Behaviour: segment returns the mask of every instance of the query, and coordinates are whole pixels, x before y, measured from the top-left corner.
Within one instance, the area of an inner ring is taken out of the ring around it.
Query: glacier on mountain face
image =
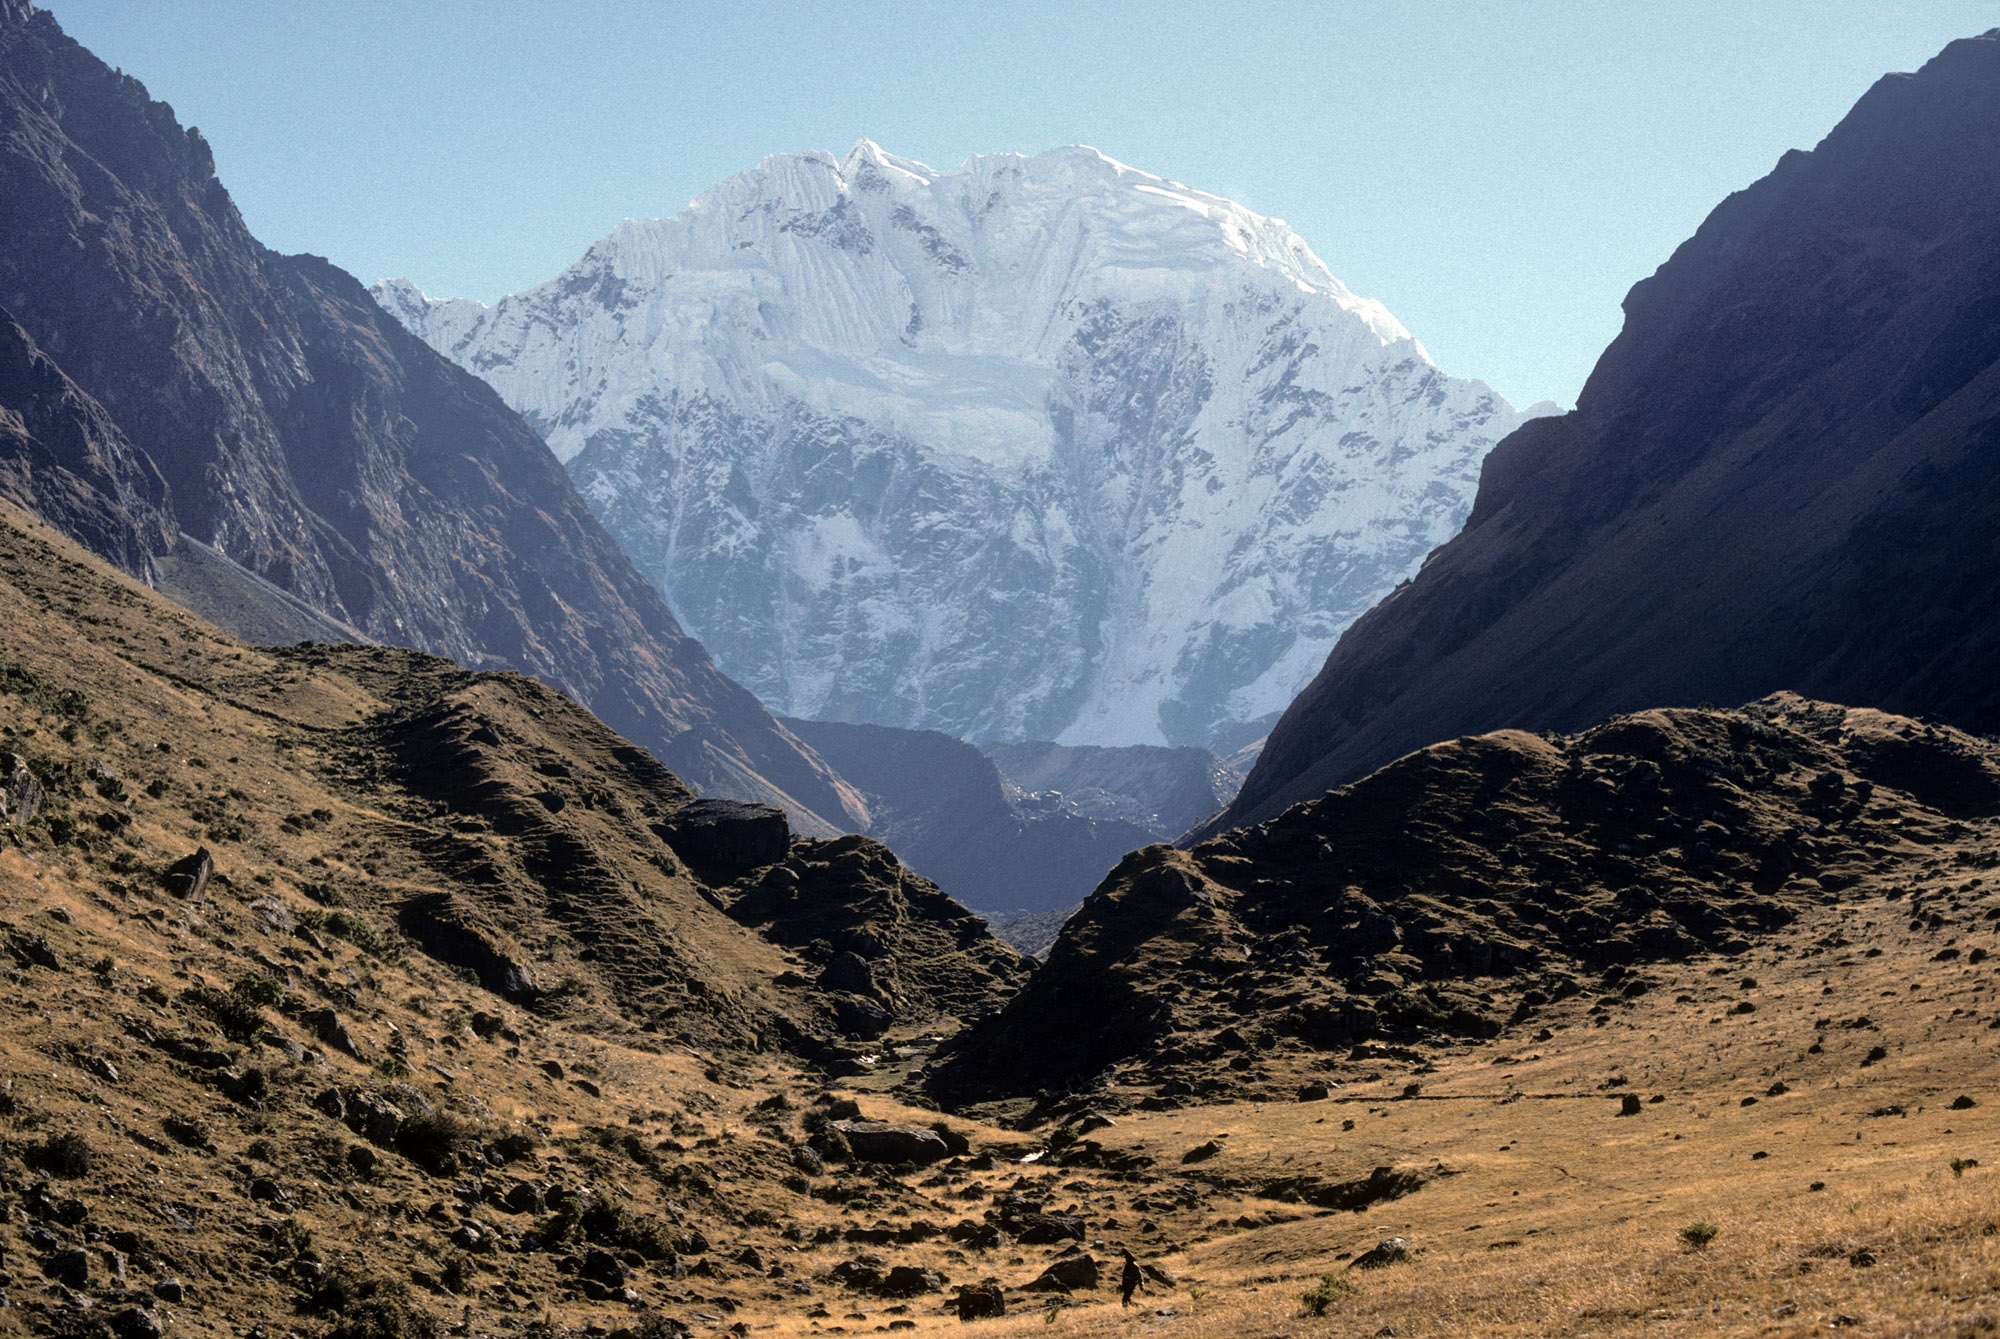
[[[821,152],[772,156],[663,220],[627,220],[558,278],[493,305],[427,297],[404,280],[377,284],[376,298],[426,341],[488,381],[544,435],[602,521],[724,668],[782,715],[941,730],[976,742],[1050,738],[1068,744],[1242,744],[1309,680],[1341,631],[1462,526],[1485,451],[1527,417],[1481,383],[1446,377],[1385,307],[1350,293],[1284,223],[1074,146],[1034,156],[990,154],[944,174],[862,142],[843,160]]]

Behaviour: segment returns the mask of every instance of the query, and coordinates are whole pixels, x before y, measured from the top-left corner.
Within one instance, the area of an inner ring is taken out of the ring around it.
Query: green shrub
[[[1704,1222],[1695,1222],[1680,1229],[1678,1235],[1683,1244],[1691,1249],[1698,1250],[1705,1249],[1719,1234],[1719,1228],[1712,1224]]]
[[[24,667],[0,660],[0,691],[21,697],[30,705],[46,713],[74,720],[88,716],[89,701],[86,695],[76,689],[61,689],[43,676]]]
[[[405,954],[405,944],[400,938],[384,933],[355,913],[343,910],[307,911],[298,918],[298,923],[304,928],[323,933],[345,940],[365,953],[388,962],[401,962]]]
[[[246,1043],[256,1037],[268,1024],[266,1017],[254,1003],[232,992],[225,992],[206,985],[196,985],[183,992],[181,999],[184,1004],[210,1017],[233,1040]]]
[[[54,1133],[28,1146],[24,1153],[24,1161],[47,1174],[65,1179],[80,1179],[90,1174],[94,1161],[93,1151],[83,1137],[73,1132]]]
[[[1359,1292],[1357,1285],[1343,1275],[1327,1273],[1322,1275],[1320,1283],[1302,1294],[1300,1300],[1303,1314],[1315,1317],[1323,1317],[1336,1302]]]
[[[457,1169],[459,1149],[472,1135],[471,1129],[460,1119],[446,1112],[438,1111],[428,1113],[418,1112],[404,1121],[397,1136],[397,1148],[408,1159],[433,1175],[447,1175]]]
[[[305,1310],[335,1317],[333,1325],[324,1332],[324,1339],[436,1339],[440,1331],[433,1316],[412,1301],[407,1286],[398,1281],[376,1277],[360,1278],[343,1271],[334,1271],[326,1275],[305,1301]]]
[[[232,986],[232,994],[254,1008],[265,1007],[282,1009],[288,999],[288,992],[284,984],[273,977],[260,974],[248,974],[239,978]]]
[[[205,1123],[197,1119],[175,1116],[168,1116],[162,1120],[162,1128],[172,1139],[185,1146],[199,1149],[211,1146],[211,1134]]]
[[[288,1217],[263,1225],[260,1230],[265,1241],[269,1258],[275,1263],[293,1260],[316,1261],[319,1257],[313,1246],[313,1236],[310,1230],[294,1218]]]

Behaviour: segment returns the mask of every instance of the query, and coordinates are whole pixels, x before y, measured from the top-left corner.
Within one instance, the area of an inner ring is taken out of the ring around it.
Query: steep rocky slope
[[[183,531],[321,613],[383,641],[424,648],[472,665],[515,668],[562,687],[702,788],[784,803],[806,826],[829,832],[866,826],[857,797],[707,659],[597,523],[537,436],[483,385],[434,354],[383,313],[353,279],[316,257],[278,257],[255,242],[215,174],[208,146],[133,80],[108,69],[24,0],[0,3],[0,308],[0,384],[10,421],[8,491],[136,574],[171,583],[176,570],[151,563]]]
[[[1886,897],[1952,959],[1955,929],[1982,913],[1961,908],[1955,875],[2000,864],[2000,744],[1950,729],[1781,695],[1735,710],[1662,710],[1621,717],[1574,737],[1503,732],[1434,745],[1280,817],[1179,851],[1161,844],[1130,855],[1066,924],[1045,965],[1005,1010],[966,1035],[933,1079],[933,1091],[961,1102],[1116,1083],[1151,1087],[1162,1099],[1255,1090],[1278,1068],[1386,1042],[1489,1037],[1578,992],[1602,991],[1600,1016],[1657,985],[1661,966],[1706,954],[1736,955],[1816,907]]]
[[[1337,633],[1460,526],[1483,452],[1524,418],[1482,384],[1446,377],[1387,310],[1348,291],[1284,223],[1081,149],[982,156],[944,173],[862,142],[847,155],[781,154],[715,187],[674,218],[625,222],[560,277],[494,305],[428,298],[403,281],[377,285],[377,297],[435,347],[485,379],[544,432],[596,512],[724,667],[785,715],[938,730],[977,742],[1028,738],[1099,744],[1247,742],[1307,681]]]
[[[1124,853],[1146,844],[1160,835],[1124,816],[1087,813],[1061,802],[1039,803],[1012,793],[992,760],[969,744],[934,731],[789,719],[784,722],[862,792],[871,813],[870,835],[892,847],[903,861],[968,905],[1001,916],[1065,910],[1081,901]]]
[[[787,1047],[807,1057],[856,1032],[852,994],[868,995],[869,1038],[895,1026],[909,1032],[991,1009],[1024,977],[1025,965],[966,912],[866,838],[793,839],[777,810],[724,806],[724,828],[762,834],[717,856],[687,837],[694,794],[670,772],[561,694],[514,672],[475,673],[423,653],[372,645],[247,649],[152,593],[92,567],[66,542],[0,503],[0,596],[5,605],[13,745],[54,795],[49,811],[73,837],[61,860],[128,865],[144,887],[144,870],[203,846],[225,883],[270,903],[249,918],[282,929],[316,905],[409,940],[517,1006],[585,1020],[599,1036],[642,1031],[721,1050]],[[756,912],[757,933],[731,907],[746,895],[804,878],[811,905]],[[822,978],[839,953],[857,954],[897,990],[857,991]],[[71,693],[77,706],[36,722]]]
[[[1318,677],[1285,713],[1233,807],[1206,832],[1267,818],[1441,736],[1507,727],[1575,729],[1617,711],[1661,704],[1740,701],[1778,689],[1938,717],[1976,731],[2000,730],[2000,622],[1992,602],[2000,584],[2000,321],[2000,32],[1954,43],[1916,74],[1885,76],[1812,153],[1789,153],[1766,179],[1725,201],[1663,267],[1627,296],[1625,328],[1600,361],[1571,415],[1529,423],[1488,456],[1466,530],[1343,636]]]

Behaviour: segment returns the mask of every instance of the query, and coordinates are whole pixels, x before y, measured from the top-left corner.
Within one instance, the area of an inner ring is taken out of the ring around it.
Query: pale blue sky
[[[143,82],[212,140],[221,174],[258,236],[279,250],[323,253],[366,281],[406,274],[431,293],[493,298],[552,276],[623,217],[663,215],[768,153],[814,148],[843,152],[861,136],[944,169],[975,153],[1088,143],[1121,160],[1288,220],[1352,289],[1387,303],[1451,374],[1483,377],[1519,404],[1546,397],[1569,404],[1620,321],[1618,302],[1728,193],[1764,174],[1785,149],[1811,146],[1882,72],[1914,69],[1949,40],[2000,25],[2000,0],[1291,4],[866,3],[376,0],[47,0],[72,35]]]

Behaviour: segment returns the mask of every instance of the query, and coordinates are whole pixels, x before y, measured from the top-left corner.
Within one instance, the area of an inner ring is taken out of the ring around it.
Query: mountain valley
[[[1991,683],[2000,29],[1880,82],[1822,144],[1731,199],[1626,303],[1627,321],[1571,415],[1546,416],[1444,375],[1386,310],[1347,291],[1281,222],[1076,148],[937,171],[881,151],[773,156],[666,220],[627,222],[557,280],[487,308],[378,285],[251,238],[201,136],[25,0],[0,1],[0,975],[0,1334],[95,1339],[742,1339],[913,1333],[1113,1339],[1990,1335],[2000,1318],[2000,730]]]

